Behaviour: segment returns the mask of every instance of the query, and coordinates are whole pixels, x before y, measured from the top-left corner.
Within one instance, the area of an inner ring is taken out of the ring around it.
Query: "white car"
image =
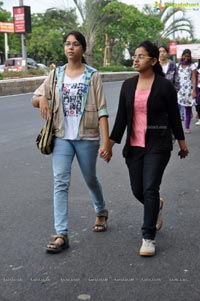
[[[48,75],[49,71],[48,67],[44,64],[40,63],[37,63],[37,64],[40,70],[41,69],[44,71],[45,75]]]
[[[5,71],[23,71],[24,63],[25,63],[23,58],[21,57],[15,57],[13,58],[8,58],[5,62]],[[38,69],[37,63],[31,58],[27,58],[27,69]]]

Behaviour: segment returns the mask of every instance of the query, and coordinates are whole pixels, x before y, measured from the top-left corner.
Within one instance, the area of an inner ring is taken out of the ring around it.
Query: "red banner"
[[[177,51],[177,47],[178,43],[176,42],[170,42],[169,45],[169,54],[172,55],[176,55]]]

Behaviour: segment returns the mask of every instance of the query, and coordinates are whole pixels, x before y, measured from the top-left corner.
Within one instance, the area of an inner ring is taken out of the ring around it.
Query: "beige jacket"
[[[99,118],[104,116],[108,117],[106,101],[103,90],[103,86],[101,78],[99,72],[91,67],[85,64],[84,78],[84,82],[87,88],[83,93],[84,93],[81,109],[81,113],[82,115],[79,126],[79,130],[77,139],[86,138],[92,138],[99,137]],[[55,135],[60,138],[64,137],[64,119],[62,99],[62,87],[64,75],[64,71],[67,65],[56,68],[56,77],[57,79],[55,93],[55,103],[54,110],[55,116],[54,120],[55,130]],[[51,99],[53,83],[53,77],[54,71],[51,71],[49,75],[39,87],[35,90],[34,95],[40,96],[39,95],[47,97],[51,104]]]

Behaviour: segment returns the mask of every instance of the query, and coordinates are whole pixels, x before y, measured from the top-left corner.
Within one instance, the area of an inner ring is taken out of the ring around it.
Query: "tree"
[[[12,13],[8,12],[2,8],[3,2],[0,2],[0,22],[12,22],[11,14]],[[0,33],[0,59],[1,63],[2,63],[5,57],[4,56],[5,49],[4,48],[4,43],[5,45],[4,38],[4,33]],[[10,33],[8,39],[9,39],[11,35]]]
[[[27,38],[27,54],[39,62],[44,62],[42,63],[48,64],[52,61],[62,62],[63,63],[65,59],[63,48],[63,38],[64,34],[73,28],[77,28],[77,17],[74,9],[67,11],[53,9],[49,9],[43,14],[32,14],[32,32]]]
[[[106,21],[106,17],[103,12],[103,9],[112,1],[108,0],[85,0],[85,1],[84,5],[82,1],[73,0],[79,12],[82,19],[82,24],[81,28],[84,34],[85,34],[87,45],[86,59],[88,63],[88,64],[92,65],[93,63],[93,56],[94,52],[93,50],[95,46],[97,40],[97,36],[102,32],[102,28],[104,25]]]
[[[111,0],[84,0],[86,1],[73,0],[73,2],[79,14],[81,19],[79,28],[83,33],[85,36],[87,44],[87,50],[85,54],[87,63],[91,65],[93,65],[94,57],[94,48],[96,49],[96,45],[98,37],[102,31],[102,27],[105,22],[105,16],[103,13],[103,8],[109,3],[113,1]],[[67,9],[63,6],[63,10]],[[96,55],[96,50],[95,51],[95,57]],[[104,33],[103,36],[104,38]]]
[[[123,51],[127,48],[129,51],[130,55],[132,55],[136,46],[143,40],[148,39],[155,41],[157,37],[158,32],[162,30],[163,26],[159,19],[153,16],[147,16],[132,5],[128,5],[117,1],[113,1],[105,7],[103,11],[110,23],[105,24],[104,30],[108,34],[110,38],[112,57],[113,62],[118,63],[122,60],[123,56]]]
[[[82,24],[80,28],[86,37],[87,45],[86,59],[88,64],[99,65],[103,63],[104,50],[105,46],[105,41],[106,33],[110,43],[110,49],[112,53],[112,62],[116,64],[120,62],[123,58],[123,52],[127,46],[132,54],[133,51],[133,47],[146,38],[154,40],[157,38],[158,32],[162,30],[163,26],[156,16],[147,16],[143,13],[138,11],[133,5],[127,5],[116,0],[112,1],[100,0],[84,0],[86,1],[73,0],[75,6],[80,16]],[[93,58],[95,53],[95,59]]]

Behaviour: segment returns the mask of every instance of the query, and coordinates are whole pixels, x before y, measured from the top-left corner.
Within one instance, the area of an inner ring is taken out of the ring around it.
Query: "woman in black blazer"
[[[121,89],[118,110],[113,129],[110,136],[112,146],[116,143],[120,143],[126,128],[127,130],[126,140],[123,152],[129,172],[132,191],[134,195],[144,206],[144,219],[142,229],[142,234],[143,238],[140,253],[141,256],[151,256],[155,255],[155,245],[156,225],[159,218],[162,223],[160,212],[163,202],[161,202],[159,193],[162,176],[170,158],[172,147],[172,133],[177,140],[180,148],[179,154],[180,158],[185,158],[188,154],[188,150],[186,145],[177,102],[177,94],[175,88],[169,80],[165,79],[159,61],[159,52],[158,47],[149,41],[143,41],[137,48],[133,57],[134,69],[139,72],[139,75],[125,81]]]

